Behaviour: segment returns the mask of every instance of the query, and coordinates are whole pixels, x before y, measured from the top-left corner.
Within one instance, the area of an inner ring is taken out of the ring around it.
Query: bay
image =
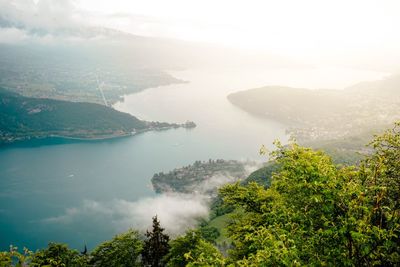
[[[257,154],[262,143],[270,149],[275,138],[286,142],[285,125],[278,122],[253,117],[229,103],[226,98],[228,94],[235,91],[268,85],[284,85],[316,89],[321,88],[343,88],[359,81],[379,79],[387,74],[370,71],[325,68],[300,70],[293,69],[201,70],[174,71],[170,73],[178,78],[188,81],[188,83],[153,88],[125,97],[124,101],[114,105],[116,109],[133,114],[141,119],[182,123],[189,119],[198,125],[193,129],[178,129],[155,132],[149,132],[126,138],[88,142],[81,142],[58,139],[44,139],[6,147],[0,149],[0,249],[7,249],[10,244],[35,249],[45,246],[48,241],[66,242],[72,247],[81,248],[86,244],[91,247],[125,229],[116,223],[124,213],[113,213],[114,201],[125,201],[129,203],[156,196],[151,188],[150,179],[155,172],[166,171],[192,163],[196,160],[223,159],[253,160],[262,161],[267,159]]]

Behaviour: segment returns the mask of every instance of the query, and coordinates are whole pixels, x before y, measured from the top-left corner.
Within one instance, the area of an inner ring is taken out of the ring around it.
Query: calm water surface
[[[194,130],[178,129],[159,132],[150,132],[131,137],[112,140],[91,142],[71,142],[57,139],[43,140],[0,148],[0,249],[8,249],[9,243],[34,249],[45,246],[48,241],[68,242],[72,247],[81,248],[85,242],[90,247],[122,230],[114,226],[117,219],[109,215],[110,211],[96,206],[97,202],[107,203],[117,200],[136,201],[142,198],[155,195],[150,186],[150,180],[153,174],[189,164],[196,160],[206,160],[211,158],[264,160],[257,154],[261,144],[270,147],[274,139],[286,140],[285,126],[277,122],[255,118],[233,106],[226,100],[226,95],[235,91],[268,85],[283,85],[313,88],[343,88],[355,82],[380,78],[385,74],[366,71],[327,69],[313,69],[309,70],[250,70],[246,71],[228,70],[191,71],[173,72],[174,76],[188,81],[188,83],[149,89],[137,94],[126,96],[125,102],[115,104],[116,109],[130,113],[142,119],[175,122],[194,121],[198,125]]]

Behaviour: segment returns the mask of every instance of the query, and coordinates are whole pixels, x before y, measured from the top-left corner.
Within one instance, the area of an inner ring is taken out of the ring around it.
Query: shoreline
[[[55,135],[51,135],[43,138],[53,137],[72,140],[87,141],[107,140],[112,139],[122,138],[131,136],[135,136],[146,132],[155,131],[161,131],[180,128],[188,128],[180,124],[180,126],[174,126],[155,128],[150,128],[129,133],[125,133],[109,135],[105,136],[97,137],[75,137],[71,136]]]
[[[119,133],[101,136],[78,137],[62,135],[54,134],[33,136],[29,136],[18,138],[12,141],[0,142],[0,148],[8,146],[17,145],[26,142],[33,141],[37,141],[47,139],[57,139],[66,140],[87,142],[91,142],[111,140],[128,137],[132,137],[144,133],[154,131],[163,131],[180,128],[191,129],[195,127],[189,127],[185,124],[172,124],[168,126],[162,127],[152,127],[132,132]]]

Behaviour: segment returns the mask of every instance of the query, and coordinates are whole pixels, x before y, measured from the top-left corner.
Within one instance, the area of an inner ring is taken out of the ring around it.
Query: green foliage
[[[169,267],[182,267],[186,266],[189,262],[184,255],[195,249],[197,245],[201,239],[201,237],[198,231],[190,230],[185,235],[178,237],[170,242],[170,248],[169,253],[165,256],[165,261]]]
[[[214,219],[216,217],[221,216],[225,214],[231,213],[234,209],[234,207],[223,202],[223,201],[220,195],[217,195],[216,197],[212,199],[211,205],[210,208],[211,212],[210,215],[210,219]]]
[[[272,162],[269,162],[263,167],[255,171],[248,176],[243,182],[244,186],[245,185],[251,182],[256,182],[261,185],[264,185],[265,187],[269,187],[271,183],[272,174],[277,171],[279,167],[276,163],[271,161]]]
[[[166,265],[163,258],[168,254],[169,250],[169,236],[163,233],[164,229],[160,226],[160,222],[158,220],[156,215],[153,219],[153,224],[151,232],[147,231],[146,234],[146,239],[144,243],[142,255],[142,261],[143,265],[148,266],[157,267]]]
[[[197,231],[190,230],[184,235],[177,238],[171,242],[171,247],[170,251],[166,257],[167,266],[173,267],[196,266],[224,266],[225,261],[221,253],[210,243],[205,240],[201,237],[201,233]]]
[[[104,267],[112,266],[129,267],[140,266],[139,257],[142,251],[143,245],[138,232],[134,230],[130,230],[125,233],[115,236],[112,240],[104,242],[94,249],[91,255],[90,263],[95,266]]]
[[[332,157],[333,161],[337,164],[350,165],[359,164],[362,159],[364,159],[364,155],[371,151],[365,145],[371,140],[374,135],[375,130],[368,130],[351,136],[340,138],[336,138],[332,140],[315,140],[308,142],[301,143],[303,145],[318,150],[322,150]]]
[[[213,243],[215,243],[216,239],[220,236],[220,232],[219,231],[216,227],[210,226],[204,226],[199,228],[199,232],[202,238],[208,242]]]
[[[76,250],[69,249],[67,245],[63,244],[55,243],[49,243],[48,247],[44,249],[38,251],[33,254],[31,262],[29,266],[36,267],[42,266],[55,267],[82,267],[87,266],[87,257],[82,255]]]
[[[186,266],[190,267],[211,266],[225,266],[225,260],[220,252],[210,243],[202,239],[200,239],[196,245],[194,249],[191,250],[187,253],[184,256],[188,262]]]
[[[1,252],[0,253],[0,267],[7,267],[14,266],[19,267],[26,266],[30,263],[33,252],[29,250],[26,248],[23,249],[23,253],[19,252],[17,247],[11,245],[9,251]]]
[[[228,237],[227,226],[229,222],[231,219],[231,214],[233,213],[229,213],[215,218],[208,222],[206,226],[214,227],[218,230],[220,234],[218,238],[215,241],[216,244],[221,251],[221,252],[225,253],[230,245],[230,241]]]
[[[11,266],[12,258],[11,260],[11,255],[7,252],[0,252],[0,267],[6,267]]]
[[[330,157],[320,151],[316,151],[293,144],[285,147],[277,143],[278,149],[271,154],[280,168],[278,172],[274,174],[271,186],[267,189],[255,183],[227,185],[221,191],[225,202],[236,207],[235,212],[232,216],[232,221],[228,227],[229,235],[234,247],[230,252],[230,260],[244,266],[308,265],[338,265],[342,266],[357,265],[396,265],[400,263],[399,215],[400,137],[397,124],[396,128],[379,137],[372,143],[375,153],[364,161],[359,168],[353,167],[339,168],[334,165]]]
[[[366,189],[363,193],[364,207],[368,208],[368,212],[357,210],[362,215],[366,218],[364,222],[357,225],[361,235],[355,237],[360,244],[355,244],[354,257],[363,259],[366,258],[375,264],[384,265],[400,264],[400,123],[396,123],[392,129],[386,131],[383,135],[379,136],[370,144],[376,152],[364,162],[360,169],[360,179]]]
[[[398,208],[400,196],[400,122],[395,124],[394,128],[386,131],[383,135],[379,136],[370,144],[375,149],[375,154],[370,159],[365,162],[368,168],[376,171],[374,182],[388,191],[385,194],[388,200],[395,201],[396,208]]]

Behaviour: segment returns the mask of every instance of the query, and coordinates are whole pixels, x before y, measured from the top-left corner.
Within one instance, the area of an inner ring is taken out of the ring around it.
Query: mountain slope
[[[228,100],[235,105],[248,112],[255,115],[283,122],[287,124],[291,133],[300,141],[329,140],[348,137],[352,135],[359,135],[367,131],[375,131],[386,127],[400,118],[400,81],[399,76],[393,76],[381,81],[362,83],[344,90],[313,90],[274,86],[269,86],[237,92],[229,95]]]
[[[153,122],[148,122],[142,121],[131,115],[117,111],[107,106],[91,103],[78,103],[49,99],[24,97],[0,88],[0,143],[9,143],[18,140],[47,137],[55,135],[65,137],[91,139],[121,136],[143,131],[168,127],[178,127],[181,125]]]

